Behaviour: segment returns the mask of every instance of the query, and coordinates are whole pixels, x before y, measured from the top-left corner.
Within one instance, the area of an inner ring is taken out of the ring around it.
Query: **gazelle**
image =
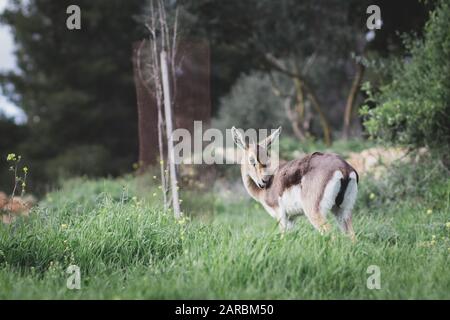
[[[337,154],[315,152],[304,157],[280,165],[276,167],[270,162],[269,153],[269,148],[272,143],[279,135],[281,131],[281,127],[264,140],[258,143],[246,143],[241,133],[234,126],[231,130],[234,142],[243,150],[243,157],[241,161],[241,173],[244,186],[252,198],[261,203],[271,216],[278,221],[281,231],[284,232],[292,228],[297,216],[304,214],[315,228],[322,233],[327,232],[331,227],[326,218],[327,212],[332,211],[337,220],[341,230],[355,240],[355,236],[352,225],[352,211],[357,195],[358,174],[353,167]]]

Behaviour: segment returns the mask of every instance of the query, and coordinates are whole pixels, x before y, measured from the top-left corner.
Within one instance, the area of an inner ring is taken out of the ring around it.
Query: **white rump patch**
[[[283,209],[287,216],[288,215],[296,215],[301,214],[303,210],[301,198],[301,189],[300,185],[295,185],[285,190],[279,199],[279,203],[280,205]]]
[[[324,191],[323,196],[320,202],[320,211],[322,215],[324,215],[334,206],[336,197],[339,192],[341,185],[341,180],[343,177],[343,175],[341,171],[338,170],[334,172],[333,176],[328,182],[326,186]]]
[[[355,203],[357,197],[358,189],[357,181],[357,177],[355,172],[351,172],[349,176],[350,179],[346,190],[344,195],[342,204],[340,205],[341,211],[345,214],[350,214],[353,207]]]

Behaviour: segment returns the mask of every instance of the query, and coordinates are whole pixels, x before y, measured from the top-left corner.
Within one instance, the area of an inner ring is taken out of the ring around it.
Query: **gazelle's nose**
[[[267,184],[269,182],[270,178],[270,176],[265,176],[262,178],[262,182],[265,184]]]

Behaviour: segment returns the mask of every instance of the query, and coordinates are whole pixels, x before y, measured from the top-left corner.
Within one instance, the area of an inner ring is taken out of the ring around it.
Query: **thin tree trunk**
[[[145,40],[143,40],[139,46],[137,52],[137,70],[139,79],[144,86],[146,90],[150,93],[154,91],[154,97],[156,102],[157,110],[157,118],[158,146],[160,161],[160,167],[161,185],[163,194],[164,210],[167,210],[168,205],[167,200],[167,185],[164,170],[164,162],[163,133],[163,119],[161,109],[161,100],[160,96],[162,95],[160,85],[158,87],[159,81],[155,81],[155,90],[153,90],[151,88],[148,83],[144,78],[142,71],[143,68],[141,62],[142,56],[142,50],[145,44]],[[156,46],[155,41],[150,41],[150,51],[152,59],[152,63],[155,70],[159,70],[158,65]],[[139,133],[145,138],[148,134],[148,129],[143,133]],[[150,106],[144,106],[147,112]],[[143,152],[143,148],[140,146],[140,152]]]
[[[306,138],[304,134],[300,128],[300,124],[298,120],[298,116],[297,116],[296,112],[291,109],[291,102],[292,98],[290,97],[286,97],[283,106],[284,106],[285,112],[290,123],[294,134],[300,141],[304,141]]]
[[[276,70],[289,76],[294,79],[297,79],[301,81],[309,99],[313,105],[315,110],[317,111],[324,136],[324,141],[327,146],[331,146],[331,130],[327,119],[315,94],[312,90],[307,84],[299,73],[291,72],[280,65],[278,61],[272,57],[266,55],[265,58],[267,63]]]
[[[159,69],[158,54],[156,40],[152,40],[152,58],[155,71],[156,80],[155,81],[157,109],[158,115],[157,123],[158,129],[158,142],[160,158],[159,165],[160,163],[160,171],[162,191],[163,192],[164,210],[166,211],[168,207],[167,192],[167,183],[164,165],[164,159],[165,161],[164,152],[163,134],[164,130],[163,126],[162,103],[162,92],[161,83],[159,79],[160,67]]]
[[[319,120],[321,125],[324,137],[324,141],[327,146],[331,146],[331,132],[329,124],[326,116],[322,109],[322,108],[314,92],[305,84],[304,86],[307,93],[308,97],[319,116]]]
[[[178,193],[178,186],[176,173],[175,160],[173,141],[172,114],[172,109],[170,92],[169,79],[168,69],[167,62],[167,54],[163,49],[160,54],[162,81],[163,85],[164,105],[166,125],[166,132],[168,143],[168,159],[169,165],[170,177],[172,200],[174,215],[176,219],[181,219],[181,214]]]
[[[303,121],[305,113],[304,95],[303,93],[302,80],[298,78],[293,79],[296,90],[297,106],[297,110],[299,118],[299,121]],[[296,74],[300,74],[299,69],[297,63],[294,63],[294,67]]]
[[[285,96],[285,99],[283,105],[286,115],[291,125],[294,134],[300,141],[304,141],[306,138],[304,134],[301,129],[298,116],[295,111],[291,109],[292,97],[292,93],[290,93]],[[277,86],[275,81],[271,75],[270,75],[272,86],[272,92],[277,96],[281,98],[282,98],[282,94],[280,88]]]
[[[343,136],[344,139],[348,139],[350,130],[351,120],[353,112],[354,103],[356,98],[358,94],[358,90],[361,84],[365,69],[364,65],[360,62],[356,64],[356,73],[354,78],[352,82],[351,88],[349,94],[347,98],[344,115]]]
[[[305,113],[304,95],[303,94],[302,82],[298,79],[294,79],[294,83],[296,88],[296,102],[297,100],[296,108],[298,115],[300,121],[303,121]]]

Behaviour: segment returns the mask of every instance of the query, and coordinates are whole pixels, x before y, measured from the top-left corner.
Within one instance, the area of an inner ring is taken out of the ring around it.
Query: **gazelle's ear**
[[[241,133],[233,126],[231,129],[232,136],[234,141],[237,146],[244,150],[248,149],[248,145],[246,144],[244,139]]]
[[[258,143],[261,145],[267,148],[277,139],[281,132],[282,128],[281,125],[276,131],[271,134],[271,135],[260,142]]]

